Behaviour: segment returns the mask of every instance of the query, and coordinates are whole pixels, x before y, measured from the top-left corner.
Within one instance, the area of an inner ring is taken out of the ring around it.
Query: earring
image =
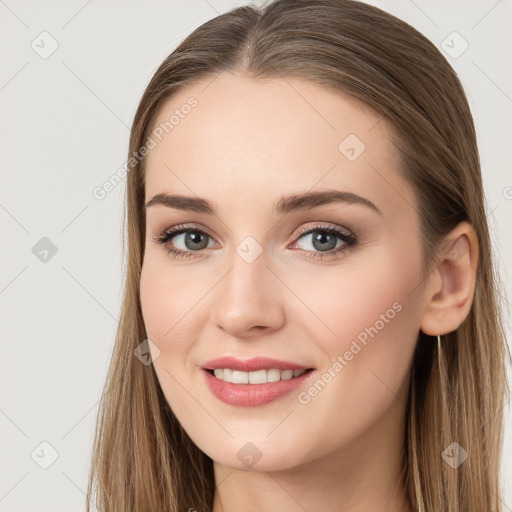
[[[441,368],[441,339],[440,335],[437,335],[437,346],[438,360],[438,364],[440,370]]]

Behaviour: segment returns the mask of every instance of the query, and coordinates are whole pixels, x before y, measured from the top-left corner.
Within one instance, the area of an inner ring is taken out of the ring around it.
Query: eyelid
[[[180,234],[180,232],[197,230],[205,233],[217,243],[218,243],[215,236],[213,236],[207,228],[199,224],[179,224],[165,229],[158,234],[152,238],[155,243],[161,243],[162,239],[168,235],[176,235]]]
[[[356,238],[357,236],[356,232],[354,231],[339,225],[322,222],[321,221],[317,223],[306,227],[301,226],[298,230],[294,232],[294,239],[298,238],[313,231],[318,230],[333,230],[340,231],[348,237],[352,237]]]

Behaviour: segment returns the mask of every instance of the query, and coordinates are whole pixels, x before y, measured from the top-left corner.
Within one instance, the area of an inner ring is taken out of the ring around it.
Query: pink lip
[[[287,380],[261,384],[237,384],[229,383],[217,378],[209,372],[209,370],[202,369],[208,386],[213,395],[223,402],[231,405],[251,407],[265,405],[291,392],[300,386],[313,374],[317,373],[315,370],[305,373],[298,377]]]
[[[295,370],[296,369],[309,369],[310,367],[290,362],[264,357],[257,357],[250,359],[244,360],[231,357],[221,357],[208,361],[202,365],[202,368],[210,370],[217,369],[222,369],[226,368],[236,370],[249,372],[264,369]]]

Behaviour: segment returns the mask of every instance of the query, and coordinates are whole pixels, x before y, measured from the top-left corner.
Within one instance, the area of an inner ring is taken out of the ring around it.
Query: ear
[[[439,263],[429,277],[425,298],[426,302],[420,325],[421,330],[426,334],[435,336],[455,331],[468,315],[473,301],[479,252],[478,238],[471,224],[467,222],[461,222],[442,241],[437,253]]]

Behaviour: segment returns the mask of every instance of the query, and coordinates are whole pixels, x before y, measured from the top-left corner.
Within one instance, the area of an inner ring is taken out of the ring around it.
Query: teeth
[[[224,381],[237,384],[261,384],[269,382],[276,382],[280,380],[289,380],[303,374],[307,370],[292,370],[266,369],[248,372],[229,369],[215,369],[214,372],[215,377]]]

